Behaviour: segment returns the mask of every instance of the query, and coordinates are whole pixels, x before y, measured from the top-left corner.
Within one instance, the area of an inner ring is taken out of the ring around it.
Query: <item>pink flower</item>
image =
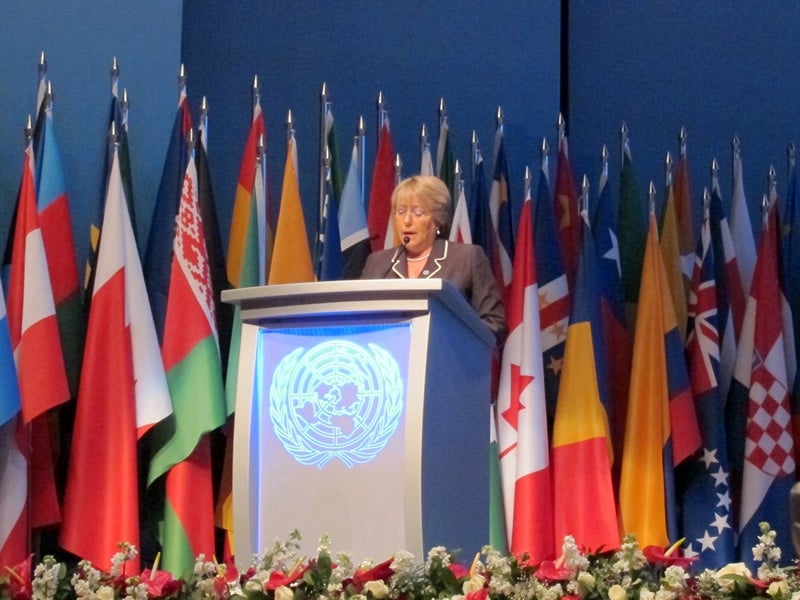
[[[642,551],[645,557],[649,562],[667,567],[670,566],[679,566],[685,569],[695,561],[697,557],[687,557],[679,556],[676,550],[674,554],[668,553],[668,550],[659,546],[651,545],[644,548]]]
[[[293,569],[290,573],[286,574],[275,572],[271,573],[269,579],[265,585],[265,589],[273,591],[282,586],[287,586],[302,577],[307,567]]]
[[[465,596],[465,600],[487,600],[489,592],[488,587],[485,587],[478,590],[469,593]]]
[[[140,582],[146,585],[148,596],[152,598],[161,598],[169,596],[180,590],[182,586],[182,582],[174,579],[171,574],[167,571],[156,570],[154,575],[150,569],[146,569],[141,573]]]
[[[470,571],[466,566],[456,563],[449,565],[449,568],[457,580],[459,580],[465,577],[470,577]]]
[[[538,568],[534,571],[534,575],[538,580],[549,583],[556,583],[567,580],[571,575],[570,569],[566,568],[551,560],[541,562]]]

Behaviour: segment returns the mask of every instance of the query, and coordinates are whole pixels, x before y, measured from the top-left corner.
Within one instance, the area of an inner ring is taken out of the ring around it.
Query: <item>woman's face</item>
[[[401,242],[407,237],[406,249],[410,257],[414,257],[425,254],[430,250],[436,237],[437,226],[432,213],[429,209],[415,202],[407,203],[398,202],[394,212],[394,226]]]

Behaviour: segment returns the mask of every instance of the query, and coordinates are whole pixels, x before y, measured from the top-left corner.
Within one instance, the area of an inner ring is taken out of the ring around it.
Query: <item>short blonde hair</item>
[[[416,175],[403,180],[395,187],[391,197],[391,208],[393,213],[399,203],[410,205],[417,205],[426,210],[430,211],[437,226],[442,230],[446,230],[449,224],[450,216],[450,193],[445,183],[439,177],[424,175]]]

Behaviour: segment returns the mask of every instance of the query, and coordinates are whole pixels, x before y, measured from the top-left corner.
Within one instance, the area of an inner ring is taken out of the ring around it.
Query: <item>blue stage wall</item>
[[[146,0],[123,2],[25,0],[21,2],[4,2],[0,22],[0,44],[4,51],[0,65],[0,243],[5,244],[23,165],[23,131],[28,114],[36,118],[39,55],[44,50],[54,93],[54,121],[63,159],[80,266],[87,252],[89,219],[95,210],[100,196],[110,100],[110,68],[116,55],[120,69],[120,86],[128,89],[130,104],[130,142],[140,239],[144,239],[158,185],[178,96],[177,78],[180,62],[182,3],[178,0]]]
[[[435,155],[440,97],[445,99],[455,151],[469,182],[470,138],[475,129],[483,152],[486,176],[491,180],[496,111],[503,106],[513,197],[520,201],[525,163],[537,171],[542,137],[555,138],[560,86],[560,6],[558,0],[488,3],[472,0],[457,3],[356,0],[343,3],[302,0],[294,2],[184,2],[182,55],[189,75],[189,95],[194,113],[204,94],[210,103],[209,161],[214,175],[218,211],[226,238],[240,160],[251,116],[251,85],[255,74],[260,78],[262,107],[266,116],[269,184],[275,204],[279,201],[286,151],[285,119],[289,110],[293,112],[298,146],[301,194],[306,210],[307,227],[315,228],[318,210],[319,120],[321,86],[326,81],[333,107],[343,170],[347,167],[359,116],[365,119],[367,138],[367,191],[376,149],[376,99],[381,91],[388,106],[395,152],[400,153],[405,176],[419,172],[419,135],[423,123],[427,124]]]
[[[787,165],[786,150],[790,139],[800,145],[800,4],[789,2],[714,1],[646,2],[631,0],[598,3],[591,0],[569,1],[569,115],[570,150],[576,178],[586,172],[595,191],[599,174],[601,145],[606,142],[612,157],[610,178],[616,194],[619,187],[620,126],[624,120],[629,127],[635,172],[644,198],[649,180],[654,180],[660,203],[664,184],[664,159],[668,150],[677,158],[679,130],[685,125],[688,136],[687,146],[696,212],[700,216],[703,186],[710,186],[710,163],[715,156],[720,164],[720,184],[726,210],[731,199],[732,155],[731,144],[734,134],[740,137],[747,199],[756,230],[761,199],[766,190],[769,165],[777,170],[779,196],[785,197]]]

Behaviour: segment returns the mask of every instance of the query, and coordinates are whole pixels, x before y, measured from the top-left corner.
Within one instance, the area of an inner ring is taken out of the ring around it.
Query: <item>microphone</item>
[[[402,242],[404,249],[406,249],[407,245],[410,241],[410,239],[408,236],[404,236]]]
[[[399,259],[400,255],[407,252],[407,245],[410,241],[410,237],[404,235],[401,246],[396,249],[394,254],[391,259],[388,267],[382,278],[384,279],[388,277],[389,274],[392,270],[395,264]]]

